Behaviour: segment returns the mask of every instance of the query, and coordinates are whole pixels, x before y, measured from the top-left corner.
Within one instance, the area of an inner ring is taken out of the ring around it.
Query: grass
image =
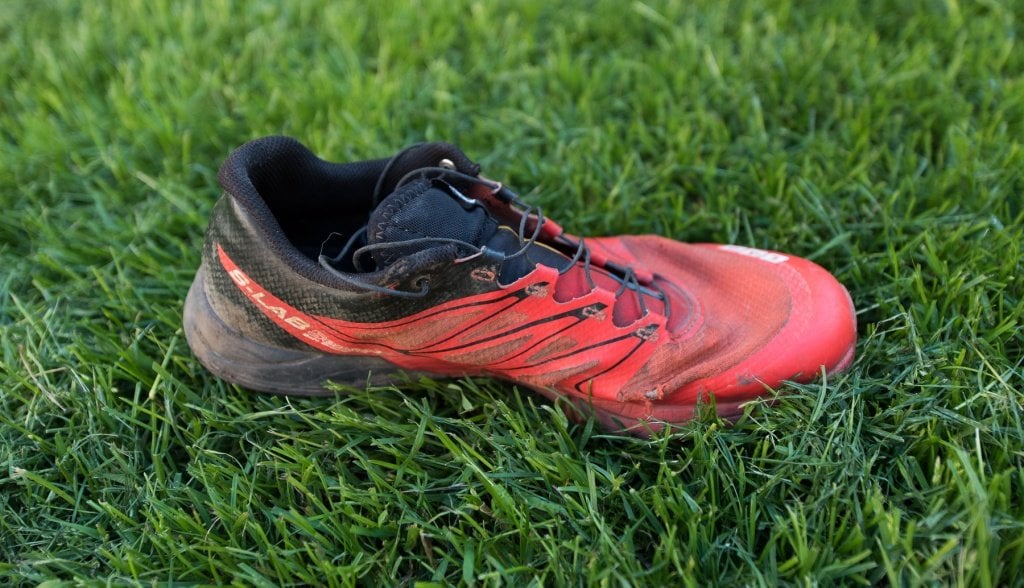
[[[0,577],[15,583],[146,585],[171,580],[204,584],[595,585],[885,584],[1020,585],[1024,558],[1024,58],[1021,1],[587,2],[569,9],[546,2],[182,2],[117,1],[0,3],[0,268]],[[729,242],[790,251],[822,263],[849,287],[860,311],[858,358],[849,372],[815,384],[788,386],[775,405],[756,406],[734,427],[707,415],[674,434],[646,440],[607,435],[527,392],[494,381],[415,382],[396,388],[347,391],[334,398],[289,400],[250,393],[214,379],[192,358],[181,331],[181,304],[197,264],[207,215],[218,194],[215,169],[231,148],[257,135],[292,134],[335,161],[379,157],[417,140],[450,139],[576,234],[655,232],[682,240]]]

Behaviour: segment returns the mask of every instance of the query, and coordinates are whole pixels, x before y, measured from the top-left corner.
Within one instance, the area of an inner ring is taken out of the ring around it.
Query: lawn
[[[0,581],[146,585],[166,581],[250,585],[608,585],[883,584],[1022,585],[1024,549],[1024,1],[587,1],[568,7],[542,0],[495,2],[0,1],[0,332]],[[415,381],[398,387],[343,390],[334,398],[294,399],[261,395],[217,381],[192,358],[180,325],[183,299],[198,264],[207,215],[219,194],[215,170],[232,147],[265,134],[291,134],[334,161],[384,157],[415,141],[448,139],[575,234],[655,233],[682,240],[722,242],[789,251],[827,266],[849,288],[858,308],[859,354],[850,371],[809,385],[786,385],[775,403],[754,405],[734,427],[707,413],[687,427],[649,440],[609,435],[525,390],[491,380]]]

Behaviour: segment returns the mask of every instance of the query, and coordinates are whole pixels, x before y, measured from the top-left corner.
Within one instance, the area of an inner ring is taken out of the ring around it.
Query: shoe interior
[[[276,234],[275,223],[288,242],[308,258],[316,260],[322,252],[329,255],[339,250],[349,238],[365,226],[373,206],[373,194],[379,178],[387,163],[386,159],[341,164],[324,161],[298,142],[284,137],[273,137],[252,142],[236,150],[220,170],[221,183],[271,235]]]

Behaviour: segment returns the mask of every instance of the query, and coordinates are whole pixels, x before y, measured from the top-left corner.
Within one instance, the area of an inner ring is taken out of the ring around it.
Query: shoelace
[[[538,242],[546,219],[540,206],[526,204],[520,200],[516,194],[499,182],[463,173],[448,165],[415,169],[405,174],[395,185],[395,190],[416,178],[428,179],[428,174],[436,174],[432,179],[439,179],[445,176],[488,187],[499,199],[517,207],[521,217],[517,233],[521,247],[511,254],[503,255],[504,259],[512,259],[527,254],[531,246]],[[365,225],[355,232],[336,256],[328,257],[321,252],[318,259],[320,265],[334,276],[351,285],[382,293],[401,297],[418,298],[426,296],[430,290],[428,277],[417,278],[418,292],[403,291],[376,285],[356,279],[351,275],[335,269],[334,265],[347,258],[351,250],[368,229]],[[621,284],[613,296],[617,299],[628,290],[635,291],[641,316],[645,316],[649,310],[643,297],[648,296],[662,301],[666,320],[671,315],[671,308],[666,291],[655,283],[651,283],[653,290],[642,284],[632,267],[603,268],[607,274]],[[462,259],[468,259],[485,253],[487,246],[479,247],[457,239],[438,237],[424,237],[408,240],[364,245],[351,253],[351,260],[357,272],[364,272],[360,259],[375,251],[384,251],[426,245],[452,245],[472,250],[471,254]],[[592,275],[591,253],[582,236],[576,244],[576,251],[563,268],[558,269],[559,275],[564,275],[582,260],[584,275],[592,292],[598,287]],[[395,160],[408,150],[407,148],[392,158],[385,167],[375,188],[373,200],[375,206],[385,176]],[[479,201],[466,196],[445,181],[452,194],[471,206],[484,206]],[[530,237],[526,238],[527,227],[531,216],[537,220]]]

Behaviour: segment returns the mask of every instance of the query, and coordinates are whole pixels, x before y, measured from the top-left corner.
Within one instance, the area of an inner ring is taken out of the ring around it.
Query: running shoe
[[[429,143],[412,146],[389,158],[337,164],[320,159],[295,139],[269,136],[242,145],[223,164],[218,175],[225,192],[213,209],[200,265],[184,306],[184,328],[193,353],[215,376],[253,390],[292,395],[332,395],[337,385],[360,386],[399,383],[422,374],[433,378],[494,377],[569,403],[610,430],[644,435],[690,420],[699,404],[711,406],[725,419],[740,416],[744,403],[773,394],[785,381],[808,382],[820,374],[845,369],[853,360],[856,337],[855,309],[845,288],[819,265],[789,254],[730,244],[687,244],[656,236],[576,237],[503,185],[480,174],[482,168],[450,143]]]

